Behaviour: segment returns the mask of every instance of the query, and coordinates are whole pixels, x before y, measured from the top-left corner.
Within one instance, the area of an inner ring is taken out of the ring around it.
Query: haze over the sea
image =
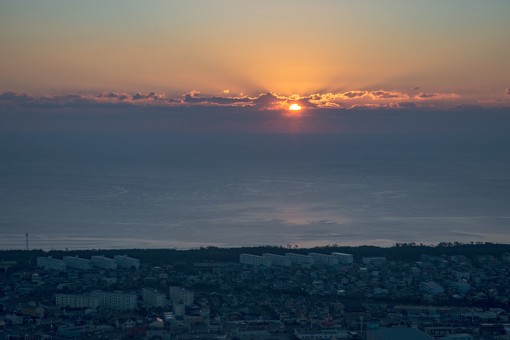
[[[447,241],[474,242],[510,242],[508,231],[510,219],[510,161],[507,137],[487,138],[481,142],[466,138],[439,138],[432,140],[419,136],[381,136],[377,137],[328,135],[159,135],[120,134],[116,135],[9,135],[1,137],[0,152],[3,161],[0,167],[0,248],[24,248],[24,233],[29,232],[31,248],[57,249],[70,248],[133,248],[218,246],[229,247],[252,245],[292,245],[308,246],[338,243],[343,245],[364,244],[390,245],[399,242],[435,243]]]

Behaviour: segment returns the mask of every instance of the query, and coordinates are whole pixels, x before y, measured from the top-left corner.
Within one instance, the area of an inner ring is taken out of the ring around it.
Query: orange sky
[[[510,85],[510,36],[510,1],[494,0],[489,3],[471,0],[429,1],[396,0],[388,1],[323,1],[279,0],[270,2],[256,1],[157,1],[145,2],[129,0],[119,3],[98,1],[72,2],[58,1],[0,1],[0,41],[2,60],[0,64],[0,92],[11,91],[36,95],[62,95],[72,93],[95,95],[104,91],[130,94],[155,92],[179,99],[186,93],[195,90],[205,96],[252,97],[268,92],[281,96],[309,97],[315,94],[318,100],[361,105],[407,101],[447,106],[470,104],[493,106],[508,106],[510,97],[504,93]],[[383,98],[373,95],[377,90],[398,94],[398,98]],[[344,93],[364,90],[365,96],[341,98]]]

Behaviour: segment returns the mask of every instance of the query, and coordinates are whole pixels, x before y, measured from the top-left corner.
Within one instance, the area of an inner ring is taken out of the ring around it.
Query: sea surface
[[[347,245],[368,244],[389,246],[397,242],[435,243],[448,241],[469,242],[510,242],[510,138],[500,137],[478,139],[469,137],[427,136],[259,135],[94,134],[82,135],[19,134],[0,136],[0,249],[16,249],[25,248],[25,233],[29,233],[29,247],[43,249],[112,248],[189,248],[203,246],[232,247],[254,245],[288,245],[309,246],[331,244]]]

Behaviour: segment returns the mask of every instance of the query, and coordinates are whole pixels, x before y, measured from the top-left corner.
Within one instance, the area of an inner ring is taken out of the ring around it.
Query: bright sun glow
[[[292,103],[289,107],[289,110],[292,111],[298,111],[302,109],[303,108],[299,105],[295,103],[293,105]]]

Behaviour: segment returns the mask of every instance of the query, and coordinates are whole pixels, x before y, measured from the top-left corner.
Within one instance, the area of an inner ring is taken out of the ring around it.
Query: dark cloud
[[[269,92],[264,94],[263,94],[253,100],[254,105],[258,108],[266,108],[264,109],[272,108],[280,104],[281,103],[281,99],[280,99],[275,95]]]
[[[222,95],[212,96],[202,95],[197,91],[191,91],[178,98],[168,97],[164,94],[154,92],[129,94],[116,92],[104,92],[97,94],[77,94],[46,96],[38,97],[23,93],[8,92],[0,93],[0,110],[6,113],[6,108],[13,112],[23,110],[79,111],[85,108],[87,112],[118,112],[131,113],[141,111],[146,112],[150,110],[154,112],[180,112],[177,108],[197,108],[189,112],[205,112],[207,108],[214,108],[236,112],[257,112],[259,118],[266,114],[269,118],[280,113],[275,112],[286,113],[291,104],[296,103],[305,109],[299,116],[312,116],[326,112],[339,112],[343,110],[368,111],[394,110],[399,111],[414,110],[424,113],[428,110],[438,110],[462,103],[457,101],[449,102],[448,99],[460,98],[456,93],[419,93],[414,96],[415,102],[411,101],[408,95],[402,92],[381,90],[371,91],[353,90],[334,93],[316,93],[305,96],[295,95],[287,96],[269,92],[254,96],[231,96],[228,92]],[[457,110],[469,110],[480,109],[480,107],[457,106]],[[507,95],[510,89],[505,89]],[[323,129],[330,129],[326,125]],[[231,116],[228,120],[233,121]]]
[[[392,91],[376,90],[378,91],[372,91],[368,94],[374,99],[398,99],[400,100],[409,98],[407,97],[409,96],[405,94],[400,92]]]
[[[388,107],[388,105],[375,103],[365,103],[361,104],[354,104],[348,108],[351,110],[372,110],[383,109]]]
[[[93,98],[91,98],[86,96],[70,94],[68,95],[61,96],[45,97],[40,98],[43,100],[47,100],[51,102],[54,102],[64,104],[69,103],[90,102],[94,102]]]
[[[135,101],[130,99],[119,101],[117,97],[122,95],[111,96],[107,94],[98,98],[97,94],[90,96],[77,95],[44,97],[32,97],[28,95],[19,95],[11,92],[0,94],[0,132],[145,132],[173,132],[184,133],[188,132],[285,133],[386,133],[390,134],[409,133],[480,133],[484,131],[507,133],[506,128],[510,122],[510,117],[507,109],[491,109],[472,106],[459,106],[454,110],[440,110],[436,107],[431,111],[410,101],[395,102],[393,106],[388,102],[360,104],[349,109],[337,107],[308,107],[297,117],[285,114],[289,104],[297,101],[302,107],[311,97],[301,98],[297,96],[286,97],[271,93],[266,93],[256,97],[201,97],[197,94],[185,96],[188,100],[201,101],[197,104],[185,103],[183,99],[168,99],[152,102],[148,105],[141,99]]]
[[[436,94],[432,93],[431,94],[425,93],[421,93],[416,96],[417,97],[423,99],[433,98],[437,96]]]
[[[7,92],[0,94],[0,100],[7,101],[14,101],[18,100],[23,99],[25,100],[31,98],[26,94],[17,94],[14,92]]]
[[[184,95],[184,100],[182,100],[186,103],[190,103],[194,104],[201,103],[205,103],[207,102],[207,98],[193,96],[189,94],[185,94],[187,95]]]
[[[43,109],[49,109],[72,108],[91,107],[105,105],[100,103],[94,98],[90,96],[84,96],[80,95],[70,94],[71,95],[55,96],[47,96],[38,98],[34,98],[29,104],[28,106]]]
[[[141,101],[150,103],[151,102],[156,102],[154,103],[161,102],[170,102],[166,96],[165,94],[164,94],[153,92],[146,94],[138,92],[130,98],[134,101]]]
[[[288,100],[287,103],[289,104],[296,103],[300,105],[301,107],[306,108],[317,108],[318,106],[316,103],[312,102],[312,99],[307,97],[303,98],[302,98],[294,100]]]
[[[118,98],[120,95],[116,93],[112,92],[102,92],[95,97],[100,98]]]
[[[57,96],[52,96],[34,97],[27,94],[18,94],[11,92],[7,92],[0,95],[0,104],[6,103],[13,106],[24,107],[31,107],[45,109],[62,108],[60,107],[80,106],[86,104],[95,103],[94,98],[73,94]]]
[[[128,95],[115,93],[116,92],[103,92],[96,96],[97,98],[116,99],[120,100],[121,101],[125,100],[129,98]]]
[[[352,99],[353,98],[357,98],[365,96],[367,93],[367,91],[349,91],[344,93],[343,92],[342,96]]]
[[[74,94],[36,97],[25,94],[17,94],[13,92],[0,93],[0,104],[7,104],[24,107],[26,106],[31,107],[45,109],[70,108],[77,108],[85,106],[100,106],[104,107],[114,105],[134,105],[139,102],[142,104],[148,103],[156,105],[160,105],[181,103],[180,99],[168,98],[164,95],[153,92],[147,94],[141,93],[137,93],[134,95],[122,94],[114,92],[105,92],[95,95],[82,95]]]
[[[425,93],[423,92],[418,94],[413,98],[421,100],[434,99],[452,99],[459,98],[459,95],[454,93]]]
[[[459,105],[458,105],[453,108],[454,110],[463,111],[476,111],[483,110],[482,106],[473,104],[461,104]]]
[[[306,98],[307,102],[314,107],[329,108],[337,107],[337,108],[342,106],[341,104],[336,101],[340,99],[345,99],[340,92],[340,94],[331,93],[329,92],[327,93],[316,93],[311,95]]]
[[[400,102],[399,104],[398,102],[398,107],[405,108],[415,108],[417,107],[416,103],[412,102]]]
[[[145,93],[138,92],[134,95],[115,93],[117,92],[103,92],[96,96],[96,98],[103,99],[108,99],[114,101],[116,100],[121,101],[137,101],[152,102],[150,101],[159,102],[173,102],[173,100],[168,100],[171,98],[166,98],[165,94],[159,94],[155,92]],[[179,102],[178,99],[174,101]]]
[[[139,100],[154,99],[161,98],[154,92],[152,92],[148,94],[136,93],[132,98],[134,101]]]
[[[372,100],[377,101],[382,100],[386,101],[391,99],[396,100],[405,100],[409,98],[409,96],[403,92],[379,90],[374,91],[354,90],[341,93],[320,93],[314,94],[308,97],[311,102],[317,106],[325,108],[338,107],[342,106],[339,101],[346,100],[350,102],[347,106],[354,108],[365,107],[385,107],[386,104],[374,103],[367,103],[366,100]]]
[[[191,91],[183,96],[183,102],[189,104],[203,104],[222,105],[229,106],[227,105],[249,104],[253,104],[253,99],[249,97],[245,96],[241,97],[217,96],[210,96],[212,97],[204,96],[200,96],[200,93],[197,91]]]
[[[225,105],[241,103],[251,103],[252,99],[248,97],[212,97],[208,99],[210,103]]]
[[[27,94],[21,93],[23,94],[18,94],[14,92],[6,92],[1,94],[0,95],[0,105],[16,106],[25,105],[30,105],[30,103],[34,101],[34,98],[33,98]]]

